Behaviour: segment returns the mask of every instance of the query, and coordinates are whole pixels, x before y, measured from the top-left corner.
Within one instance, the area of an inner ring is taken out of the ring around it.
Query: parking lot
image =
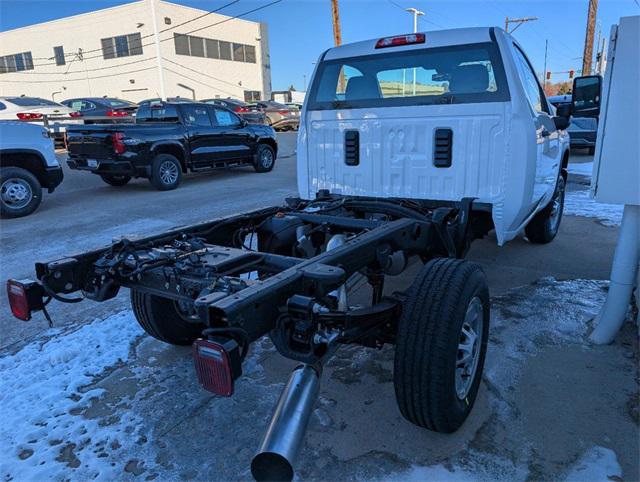
[[[393,349],[343,348],[329,365],[298,466],[300,479],[327,480],[531,480],[638,480],[638,350],[635,325],[628,323],[612,345],[594,347],[586,341],[592,322],[604,299],[617,232],[615,211],[593,211],[585,193],[589,180],[579,169],[592,158],[574,154],[569,182],[570,200],[557,239],[549,245],[533,245],[520,238],[499,249],[492,235],[474,244],[468,258],[481,264],[488,276],[492,297],[492,331],[484,380],[475,409],[464,427],[454,435],[434,434],[411,425],[402,418],[395,404],[392,381]],[[50,312],[56,326],[50,330],[40,313],[27,323],[12,319],[3,297],[1,314],[3,396],[20,390],[25,393],[20,406],[3,397],[0,406],[9,419],[2,432],[0,472],[5,480],[50,478],[249,480],[249,463],[293,364],[278,356],[267,338],[253,347],[233,399],[218,398],[200,389],[192,372],[190,348],[168,347],[142,334],[129,310],[126,290],[115,299],[105,303],[51,304]],[[178,190],[158,193],[142,178],[119,188],[106,185],[97,176],[65,169],[65,181],[31,217],[2,221],[1,278],[33,276],[33,261],[53,258],[106,243],[123,234],[141,234],[280,203],[296,192],[295,133],[278,134],[280,156],[272,173],[258,174],[248,168],[187,176]],[[387,287],[388,291],[408,285],[409,276],[399,276]],[[33,413],[25,402],[43,400],[45,405]]]

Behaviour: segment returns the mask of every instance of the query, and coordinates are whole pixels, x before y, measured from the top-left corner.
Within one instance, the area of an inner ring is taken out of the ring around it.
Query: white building
[[[271,82],[267,25],[157,0],[142,0],[137,2],[12,30],[0,33],[0,96],[28,95],[61,101],[68,98],[109,96],[135,101],[162,96],[162,83],[166,96],[202,99],[231,97],[250,100],[267,99],[271,92]],[[154,9],[159,33],[159,56],[155,42],[152,13]],[[19,2],[13,2],[13,8],[20,8]]]

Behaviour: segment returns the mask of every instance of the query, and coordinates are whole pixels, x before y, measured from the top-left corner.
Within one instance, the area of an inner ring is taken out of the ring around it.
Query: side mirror
[[[572,102],[573,108],[573,115],[577,117],[598,117],[600,112],[601,92],[602,77],[598,75],[593,76],[584,76],[575,78],[573,84]]]
[[[568,128],[571,122],[571,116],[573,108],[572,104],[568,103],[559,104],[556,108],[556,116],[553,117],[553,119],[556,129],[560,130],[564,130]]]

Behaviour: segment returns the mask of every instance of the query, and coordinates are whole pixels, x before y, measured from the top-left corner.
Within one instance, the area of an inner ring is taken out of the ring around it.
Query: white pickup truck
[[[524,230],[530,242],[547,243],[556,235],[562,214],[565,168],[568,161],[570,107],[559,108],[557,114],[549,105],[527,58],[513,38],[498,28],[472,28],[378,39],[330,49],[320,57],[302,113],[297,151],[299,196],[281,205],[186,226],[141,239],[122,238],[110,246],[36,264],[37,280],[9,280],[8,291],[13,315],[27,321],[36,310],[49,317],[45,299],[74,303],[86,298],[99,302],[113,298],[122,287],[130,289],[132,310],[146,333],[168,344],[192,346],[196,374],[205,390],[230,397],[251,343],[268,333],[279,354],[302,363],[291,374],[251,468],[257,480],[290,480],[319,389],[322,367],[340,345],[355,344],[378,350],[386,344],[395,346],[394,381],[397,404],[405,418],[418,426],[445,433],[457,431],[472,410],[481,380],[489,333],[490,301],[486,278],[480,266],[463,259],[473,241],[495,230],[500,245]],[[423,264],[410,289],[402,293],[385,290],[385,278],[402,274],[412,262]],[[369,302],[355,304],[350,288],[362,281]]]
[[[466,28],[408,35],[353,43],[328,50],[319,59],[303,109],[298,137],[298,182],[300,197],[310,199],[323,188],[337,194],[375,197],[458,201],[469,196],[490,209],[498,243],[502,245],[524,229],[531,242],[548,242],[555,236],[560,222],[564,185],[563,171],[569,160],[569,137],[566,132],[568,113],[555,118],[555,108],[547,101],[534,69],[520,45],[511,35],[498,28]]]
[[[42,189],[46,188],[50,194],[63,181],[63,171],[55,155],[53,141],[48,130],[41,126],[17,121],[0,121],[0,218],[15,218],[29,215],[37,209],[42,200]]]

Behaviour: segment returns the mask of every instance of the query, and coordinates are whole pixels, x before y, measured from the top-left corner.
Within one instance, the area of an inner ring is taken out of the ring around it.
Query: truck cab
[[[473,198],[475,208],[490,210],[499,245],[512,239],[544,210],[551,212],[552,198],[559,204],[564,182],[562,168],[567,165],[569,152],[568,112],[558,112],[548,103],[531,63],[516,40],[500,28],[466,28],[405,35],[364,41],[329,49],[320,56],[303,110],[298,137],[298,185],[300,198],[311,199],[322,189],[337,194],[368,197],[450,201]]]

